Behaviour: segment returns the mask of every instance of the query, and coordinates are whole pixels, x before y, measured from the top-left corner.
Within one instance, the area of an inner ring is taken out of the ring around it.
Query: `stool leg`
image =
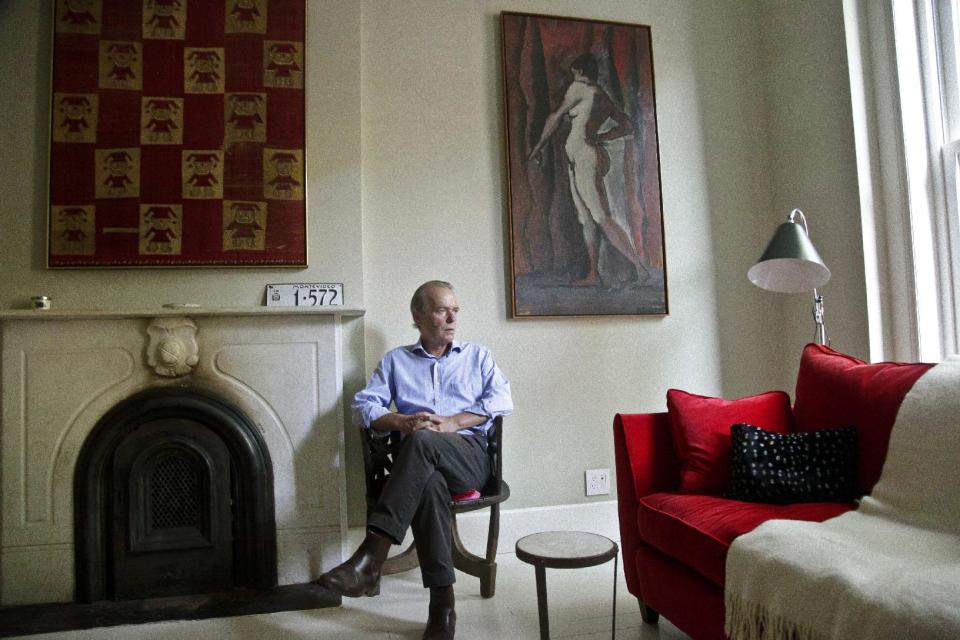
[[[547,596],[545,570],[543,566],[536,566],[535,569],[537,592],[540,629],[540,636],[541,640],[549,640],[550,636],[549,631]]]
[[[616,640],[616,616],[617,594],[618,566],[618,562],[619,558],[618,555],[614,555],[614,566],[613,589],[612,621],[612,640]]]

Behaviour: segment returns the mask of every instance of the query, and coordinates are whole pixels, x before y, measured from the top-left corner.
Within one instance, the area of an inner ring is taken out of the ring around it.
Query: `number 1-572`
[[[296,306],[316,306],[333,305],[337,299],[338,293],[337,289],[315,289],[317,288],[301,289],[297,288],[294,292]]]

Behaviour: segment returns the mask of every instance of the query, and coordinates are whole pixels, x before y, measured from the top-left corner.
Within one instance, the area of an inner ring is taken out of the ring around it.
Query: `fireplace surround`
[[[362,371],[362,355],[343,348],[363,311],[352,309],[269,308],[120,311],[0,311],[0,606],[146,597],[176,593],[195,565],[213,567],[186,589],[255,588],[306,583],[343,556],[346,526],[344,459],[344,371]],[[160,560],[197,556],[144,588],[117,573],[118,566],[143,576],[142,556],[152,553]],[[117,511],[139,500],[139,512]]]

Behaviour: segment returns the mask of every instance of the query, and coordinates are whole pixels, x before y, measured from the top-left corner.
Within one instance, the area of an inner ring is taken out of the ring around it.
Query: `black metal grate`
[[[200,475],[196,466],[189,458],[178,454],[171,454],[158,461],[154,469],[151,481],[152,525],[153,529],[163,529],[187,527],[199,527],[201,523],[200,513],[201,499],[200,492],[201,486]]]

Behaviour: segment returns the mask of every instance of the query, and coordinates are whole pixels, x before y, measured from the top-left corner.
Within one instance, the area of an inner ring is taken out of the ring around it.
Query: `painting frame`
[[[105,268],[306,267],[308,263],[306,110],[307,0],[50,0],[52,6],[46,264],[49,269]]]
[[[651,28],[647,25],[507,11],[500,13],[506,146],[512,318],[603,316],[661,316],[669,314],[668,305],[662,195]]]

